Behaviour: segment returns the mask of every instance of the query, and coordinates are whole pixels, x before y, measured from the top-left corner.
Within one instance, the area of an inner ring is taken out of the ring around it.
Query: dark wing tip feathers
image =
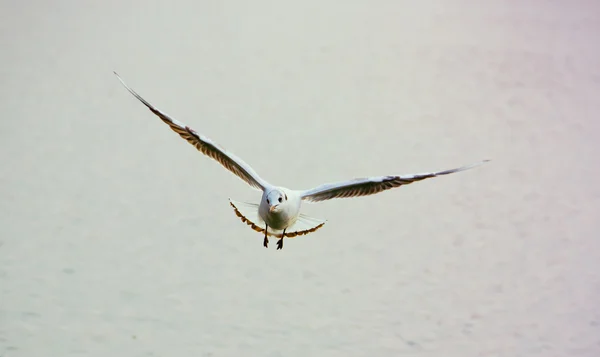
[[[124,87],[136,98],[152,111],[156,113],[157,109],[152,105],[148,102],[135,91],[127,85],[121,77],[115,72],[114,72]]]

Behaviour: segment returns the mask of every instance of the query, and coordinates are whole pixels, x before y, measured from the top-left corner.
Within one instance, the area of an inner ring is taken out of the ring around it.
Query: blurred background
[[[600,3],[596,1],[343,1],[6,1],[0,1],[0,108],[0,356],[466,356],[600,356],[600,267],[598,161],[600,66]],[[374,196],[304,205],[305,214],[329,220],[317,233],[286,241],[283,251],[262,248],[262,237],[237,219],[227,200],[257,201],[261,195],[177,136],[122,87],[112,70],[149,101],[241,157],[269,182],[295,189],[359,177],[445,170],[489,158],[493,161],[477,169],[420,182]]]

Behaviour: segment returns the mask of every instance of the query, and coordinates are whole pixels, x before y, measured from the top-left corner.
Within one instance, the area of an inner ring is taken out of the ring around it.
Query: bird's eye
[[[270,202],[268,198],[267,199],[267,203],[270,204]]]
[[[278,199],[278,200],[281,204],[282,201],[282,199],[281,195]]]

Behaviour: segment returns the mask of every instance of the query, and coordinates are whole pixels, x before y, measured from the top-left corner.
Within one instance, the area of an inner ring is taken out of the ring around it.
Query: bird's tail
[[[233,208],[237,216],[254,230],[263,234],[264,234],[266,224],[260,217],[258,211],[259,206],[257,204],[234,201],[230,199],[230,204]],[[300,235],[305,235],[314,232],[323,226],[326,221],[324,220],[300,214],[296,222],[286,229],[285,236],[287,238],[293,238]],[[282,234],[282,230],[275,230],[269,227],[268,230],[268,236],[273,236],[281,238]]]

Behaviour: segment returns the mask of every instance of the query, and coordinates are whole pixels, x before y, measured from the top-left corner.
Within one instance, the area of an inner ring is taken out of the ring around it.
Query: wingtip
[[[135,95],[132,89],[130,88],[129,87],[116,71],[113,71],[117,78],[126,89],[130,92]]]
[[[473,166],[477,166],[482,165],[492,160],[488,159],[485,159],[483,160],[482,160],[473,164]]]
[[[484,164],[492,160],[489,159],[485,159],[481,161],[472,165],[471,164],[471,168],[473,168]]]
[[[124,84],[124,81],[123,80],[117,72],[113,70],[113,73],[117,78],[120,82]]]
[[[449,170],[455,172],[463,171],[475,168],[484,164],[490,161],[489,159],[486,159],[469,165],[467,165],[455,170]]]

